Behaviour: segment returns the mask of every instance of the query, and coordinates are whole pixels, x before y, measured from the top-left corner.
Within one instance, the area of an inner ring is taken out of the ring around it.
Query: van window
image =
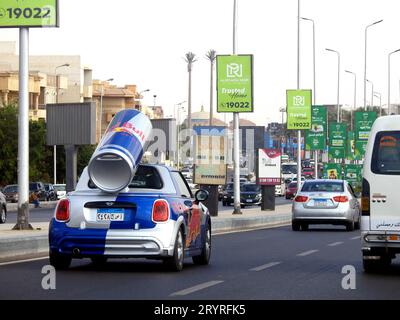
[[[371,171],[376,174],[387,175],[400,175],[400,131],[385,131],[377,133],[374,145],[373,153],[371,163]]]

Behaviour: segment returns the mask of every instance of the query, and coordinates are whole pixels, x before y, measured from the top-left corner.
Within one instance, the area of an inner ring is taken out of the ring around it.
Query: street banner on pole
[[[344,168],[345,180],[346,180],[354,187],[359,186],[357,185],[361,184],[362,178],[362,165],[350,164],[346,164]]]
[[[356,141],[360,141],[362,140],[367,141],[373,124],[377,117],[377,113],[375,112],[355,112],[355,131],[356,135],[355,139]]]
[[[287,90],[287,130],[298,130],[311,129],[311,116],[312,94],[312,90]]]
[[[253,55],[217,55],[217,62],[217,112],[222,113],[229,113],[234,112],[238,113],[249,112],[253,112]]]
[[[347,137],[347,159],[351,161],[356,160],[355,157],[355,136],[354,132],[350,131],[349,130]]]
[[[259,149],[258,154],[258,165],[257,184],[262,185],[277,185],[281,184],[281,154],[280,150],[272,149]]]
[[[20,1],[16,0],[2,0],[0,6],[0,28],[10,28],[25,27],[29,28],[34,27],[59,27],[58,10],[58,0],[24,0]]]
[[[324,178],[329,179],[342,179],[342,169],[341,164],[333,163],[325,163],[323,169],[324,174]]]
[[[312,106],[311,111],[312,111],[311,120],[312,124],[311,125],[311,129],[306,131],[306,150],[314,151],[317,150],[324,150],[326,146],[326,108],[321,106]]]
[[[355,160],[362,160],[364,157],[366,151],[367,143],[369,141],[362,140],[360,141],[356,141],[355,144]]]
[[[329,148],[329,156],[333,159],[344,159],[346,156],[346,138],[347,140],[346,124],[342,123],[331,123],[329,126],[329,138],[330,143]]]

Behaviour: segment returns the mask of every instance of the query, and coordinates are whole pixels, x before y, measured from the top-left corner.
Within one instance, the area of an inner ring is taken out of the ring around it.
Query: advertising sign
[[[329,139],[330,143],[329,148],[329,156],[333,159],[342,159],[346,157],[346,146],[347,148],[346,141],[347,137],[346,124],[342,123],[331,123],[329,127]]]
[[[354,132],[350,131],[349,130],[347,137],[347,159],[351,161],[353,160],[357,160],[355,158],[355,136]]]
[[[194,183],[208,185],[222,185],[226,184],[227,176],[227,167],[225,159],[225,136],[195,135],[195,155],[194,178]]]
[[[355,144],[355,160],[361,160],[363,159],[365,154],[368,141],[363,140],[361,141],[356,141]]]
[[[287,90],[287,129],[292,130],[296,130],[311,129],[311,116],[312,94],[312,90]]]
[[[375,112],[355,112],[355,123],[356,141],[367,140],[368,140],[371,129],[373,124],[377,117],[377,113]]]
[[[262,185],[277,185],[281,184],[281,151],[274,149],[259,149],[258,174],[257,180],[257,184]]]
[[[315,150],[324,150],[326,147],[326,118],[327,120],[326,113],[326,108],[319,106],[312,106],[311,110],[312,112],[311,129],[306,132],[306,150],[314,151]]]
[[[352,186],[356,186],[357,184],[361,183],[362,179],[362,165],[348,164],[344,166],[345,172],[345,180],[347,180]]]
[[[58,0],[2,0],[0,4],[0,28],[36,27],[59,27],[58,10]]]
[[[217,59],[217,112],[253,112],[253,55],[218,55],[216,61]]]
[[[323,169],[324,174],[324,178],[329,179],[342,179],[342,171],[341,164],[331,163],[325,163]]]

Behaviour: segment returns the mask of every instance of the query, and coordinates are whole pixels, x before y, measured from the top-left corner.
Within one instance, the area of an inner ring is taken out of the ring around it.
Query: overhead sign
[[[59,27],[58,10],[58,0],[1,0],[0,5],[0,28],[38,27]]]
[[[311,120],[311,129],[306,132],[306,150],[312,150],[310,151],[319,150],[324,150],[326,147],[326,123],[327,117],[326,108],[321,106],[312,106],[311,111],[312,111]]]
[[[217,112],[253,112],[253,55],[218,55],[216,61],[217,59]]]
[[[347,128],[346,124],[342,123],[331,123],[329,127],[329,138],[330,136],[329,143],[330,141],[329,150],[329,156],[334,159],[344,159],[346,156],[346,150]]]
[[[292,130],[296,130],[311,129],[311,116],[312,94],[312,90],[287,90],[287,129]]]
[[[375,112],[355,112],[355,124],[356,140],[359,141],[364,140],[368,140],[371,129],[373,124],[377,117],[377,113]]]
[[[258,171],[257,184],[262,185],[277,185],[281,184],[281,151],[274,149],[259,149],[258,164]]]
[[[331,163],[325,163],[323,168],[324,172],[324,178],[329,179],[342,179],[342,169],[341,164]]]
[[[194,178],[194,183],[208,185],[222,185],[226,184],[227,176],[227,167],[225,155],[225,137],[220,135],[216,136],[206,135],[195,135],[195,155]]]

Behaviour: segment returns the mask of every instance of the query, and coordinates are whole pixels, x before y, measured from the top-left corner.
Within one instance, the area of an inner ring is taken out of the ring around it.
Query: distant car
[[[280,197],[284,196],[285,192],[285,184],[280,184],[275,186],[275,196],[279,196]]]
[[[241,207],[244,208],[245,206],[252,205],[261,205],[261,198],[262,200],[261,191],[261,186],[253,183],[249,183],[241,185],[240,192],[240,197]]]
[[[305,176],[303,177],[309,178],[313,178],[314,176],[314,169],[310,167],[306,167],[302,169],[302,174]]]
[[[221,201],[223,197],[223,186],[219,185],[218,188],[218,201]]]
[[[29,192],[30,194],[35,193],[39,200],[42,201],[46,201],[47,199],[47,193],[43,182],[32,182],[30,183],[29,184]]]
[[[224,206],[228,206],[234,202],[234,184],[232,183],[228,183],[226,186],[222,196],[222,205]]]
[[[18,202],[18,185],[7,185],[3,190],[3,194],[5,195],[7,203],[8,202],[14,203]]]
[[[0,192],[0,224],[2,224],[6,223],[7,217],[7,207],[6,198],[4,194]]]
[[[285,194],[285,198],[288,199],[293,199],[297,192],[297,182],[292,182],[290,183],[289,183],[286,189]]]
[[[55,183],[54,188],[57,194],[57,198],[60,199],[64,198],[66,195],[66,185],[64,184],[56,184]]]
[[[193,171],[189,168],[183,168],[181,171],[181,172],[185,179],[192,179],[193,177]]]
[[[323,224],[344,225],[349,232],[360,228],[361,216],[361,212],[359,203],[352,187],[347,181],[341,180],[324,180],[312,180],[304,182],[299,192],[297,193],[292,206],[292,228],[294,231],[307,230],[310,224]]]
[[[56,190],[55,189],[53,184],[44,184],[44,185],[46,192],[46,201],[56,201],[58,199]]]

